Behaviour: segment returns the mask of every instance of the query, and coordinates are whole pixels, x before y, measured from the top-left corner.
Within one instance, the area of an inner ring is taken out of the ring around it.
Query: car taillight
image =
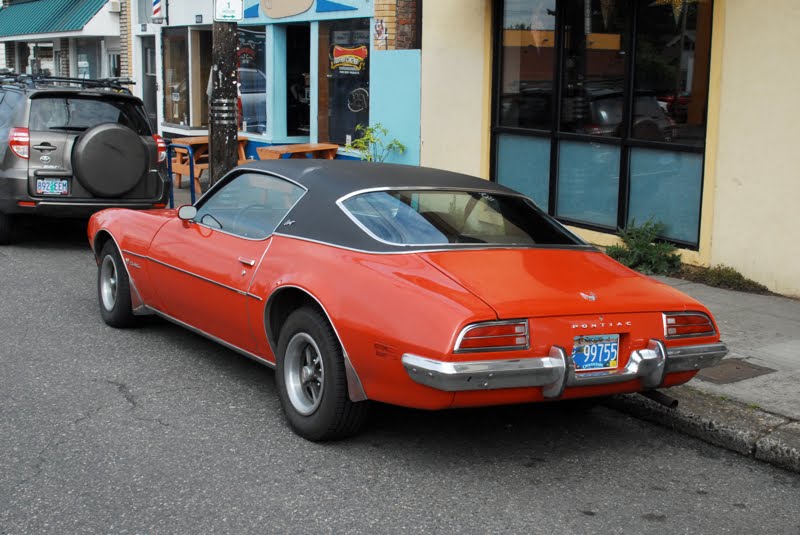
[[[19,157],[25,159],[29,159],[30,149],[30,136],[28,128],[11,128],[9,136],[9,145],[13,152]]]
[[[496,321],[484,322],[470,325],[463,329],[457,339],[455,346],[455,352],[472,352],[527,349],[529,345],[528,320],[514,320],[512,321]]]
[[[664,313],[665,338],[673,338],[707,336],[716,334],[715,328],[711,320],[706,314],[698,312],[683,312],[679,313]]]
[[[157,145],[158,161],[160,163],[165,161],[167,157],[167,145],[164,139],[160,135],[154,134],[153,138],[156,142]]]

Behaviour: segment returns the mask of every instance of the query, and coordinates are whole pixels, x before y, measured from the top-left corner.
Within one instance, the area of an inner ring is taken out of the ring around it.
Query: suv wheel
[[[9,244],[11,239],[12,216],[0,212],[0,245],[4,245]]]

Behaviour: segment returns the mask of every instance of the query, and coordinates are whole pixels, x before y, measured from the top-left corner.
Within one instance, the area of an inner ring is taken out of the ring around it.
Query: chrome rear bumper
[[[719,343],[671,348],[667,349],[661,341],[651,340],[646,349],[632,351],[626,367],[617,369],[593,372],[576,372],[571,356],[561,347],[553,346],[548,356],[508,360],[453,362],[440,361],[406,353],[402,358],[402,363],[411,379],[418,383],[443,391],[464,391],[527,387],[542,387],[545,398],[558,398],[566,387],[604,385],[638,379],[644,389],[656,388],[661,385],[666,373],[698,370],[716,365],[728,352],[726,344]]]

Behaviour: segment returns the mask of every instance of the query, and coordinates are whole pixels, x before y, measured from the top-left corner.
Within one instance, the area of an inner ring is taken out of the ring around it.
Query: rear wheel
[[[12,216],[0,212],[0,245],[4,245],[9,244],[11,239]]]
[[[367,416],[368,402],[351,403],[348,393],[342,348],[331,326],[319,311],[310,307],[303,307],[292,313],[281,330],[277,357],[276,382],[280,401],[289,424],[296,433],[309,440],[320,441],[343,438],[359,431]]]
[[[133,324],[136,318],[132,311],[129,279],[120,255],[113,241],[108,241],[102,248],[100,256],[100,263],[98,267],[98,294],[101,316],[108,325],[119,328],[127,327]]]

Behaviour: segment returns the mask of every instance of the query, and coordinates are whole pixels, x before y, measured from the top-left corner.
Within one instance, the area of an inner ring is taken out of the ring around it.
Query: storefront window
[[[240,115],[239,118],[239,129],[246,132],[261,134],[266,131],[267,92],[265,67],[266,63],[265,53],[266,45],[266,35],[264,26],[258,27],[239,27],[237,31],[239,43],[237,54],[238,60]]]
[[[319,99],[318,134],[319,140],[344,145],[349,141],[356,138],[356,125],[369,125],[369,64],[370,30],[369,19],[352,19],[321,23],[319,34]]]
[[[665,224],[664,238],[690,248],[698,246],[703,175],[713,0],[499,0],[495,19],[503,24],[495,34],[496,71],[493,125],[493,179],[525,193],[565,223],[608,232],[652,219]]]
[[[506,10],[504,14],[502,36],[502,74],[500,82],[499,121],[502,126],[541,129],[550,129],[552,122],[552,96],[555,43],[555,13],[553,0],[534,0],[529,2],[514,2],[513,8]]]
[[[188,47],[188,33],[186,28],[163,28],[164,68],[164,117],[166,122],[181,125],[189,125],[189,96]]]
[[[77,39],[77,46],[76,54],[77,64],[77,74],[78,78],[89,79],[95,79],[99,78],[100,63],[99,44],[95,39]]]

